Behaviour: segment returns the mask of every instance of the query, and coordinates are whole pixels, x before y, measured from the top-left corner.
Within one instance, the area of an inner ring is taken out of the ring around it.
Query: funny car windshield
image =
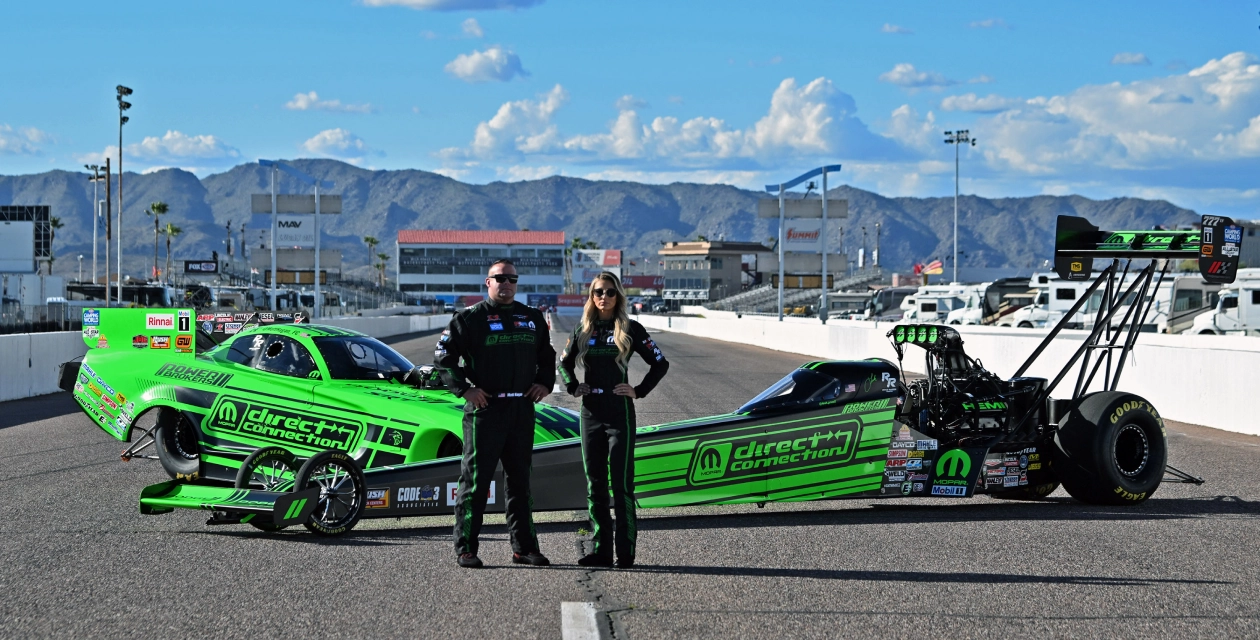
[[[400,378],[412,369],[413,365],[404,357],[388,346],[372,338],[360,336],[347,336],[343,337],[320,337],[314,339],[315,345],[324,359],[332,378],[346,380],[378,380],[392,378]]]

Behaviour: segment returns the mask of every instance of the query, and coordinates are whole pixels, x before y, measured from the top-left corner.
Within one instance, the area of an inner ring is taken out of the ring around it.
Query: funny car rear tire
[[[1155,492],[1163,478],[1167,456],[1167,446],[1164,424],[1158,413],[1148,401],[1131,393],[1108,391],[1088,395],[1060,422],[1053,450],[1055,471],[1068,493],[1078,500],[1091,504],[1122,505],[1137,504],[1149,498]]]
[[[284,447],[275,446],[261,448],[250,454],[242,463],[235,480],[234,487],[278,492],[290,490],[293,486],[295,475],[299,468],[295,456]],[[251,520],[249,524],[260,530],[271,532],[284,529],[286,525],[276,525],[269,522],[261,523]]]
[[[301,491],[311,488],[320,488],[320,494],[315,510],[304,525],[308,530],[319,535],[336,536],[349,532],[358,522],[365,506],[366,484],[362,471],[353,458],[343,452],[328,450],[315,455],[306,461],[298,471],[294,484],[294,491]]]
[[[200,477],[200,468],[201,464],[197,434],[195,428],[179,410],[169,407],[158,407],[156,427],[154,434],[155,446],[160,463],[171,477],[178,480],[195,480]]]

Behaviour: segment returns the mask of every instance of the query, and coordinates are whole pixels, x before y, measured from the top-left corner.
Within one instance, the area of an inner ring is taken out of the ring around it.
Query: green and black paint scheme
[[[640,508],[849,498],[920,497],[963,498],[982,493],[1009,499],[1040,500],[1062,485],[1073,497],[1093,504],[1139,504],[1164,481],[1203,482],[1169,466],[1163,420],[1148,400],[1115,389],[1153,296],[1151,285],[1159,261],[1151,260],[1126,292],[1116,286],[1119,259],[1178,258],[1210,242],[1239,244],[1230,220],[1205,216],[1204,224],[1219,236],[1151,242],[1149,232],[1103,232],[1081,220],[1060,218],[1055,262],[1074,274],[1073,260],[1112,259],[1080,301],[1107,285],[1095,328],[1054,380],[1022,375],[1063,327],[1056,326],[1012,378],[1004,381],[965,354],[959,332],[941,325],[896,325],[888,334],[899,363],[878,359],[806,363],[730,414],[637,428],[635,451],[636,497]],[[137,413],[157,408],[179,416],[194,430],[201,467],[196,475],[149,487],[141,496],[142,511],[155,513],[176,507],[215,510],[240,523],[252,513],[272,512],[270,523],[285,524],[303,519],[291,492],[242,490],[221,485],[254,448],[281,444],[301,459],[327,448],[349,452],[363,469],[362,518],[447,514],[454,505],[460,462],[440,442],[459,435],[462,401],[440,388],[430,369],[361,383],[334,380],[321,360],[317,377],[291,378],[224,361],[227,342],[201,354],[134,354],[92,350],[80,367],[62,376],[87,414],[118,438],[126,441],[133,410],[111,411],[87,385],[135,397]],[[535,510],[583,510],[587,501],[575,414],[539,403],[532,481]],[[319,356],[312,338],[359,334],[329,327],[249,328],[232,341],[269,331],[292,337]],[[102,310],[99,333],[128,335],[145,310]],[[905,380],[899,365],[909,347],[924,349],[927,375],[921,379]],[[1079,361],[1076,388],[1067,399],[1049,397]],[[487,510],[503,510],[501,471],[491,486]],[[1136,291],[1146,303],[1130,305],[1123,321],[1112,322],[1120,301]],[[1232,279],[1235,269],[1216,267],[1217,276]],[[1088,392],[1097,377],[1103,391]]]

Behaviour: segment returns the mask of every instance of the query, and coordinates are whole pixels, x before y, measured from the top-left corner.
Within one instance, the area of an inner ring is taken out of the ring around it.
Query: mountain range
[[[676,183],[665,185],[593,180],[558,176],[532,181],[468,184],[434,173],[417,170],[368,170],[331,159],[299,159],[285,162],[309,174],[336,184],[329,192],[342,194],[343,214],[322,217],[323,247],[343,250],[344,270],[365,272],[369,253],[361,238],[372,235],[382,241],[377,251],[392,254],[399,229],[564,230],[568,239],[578,237],[637,256],[654,255],[663,242],[697,239],[773,242],[778,220],[756,217],[758,200],[768,194],[722,185]],[[213,250],[224,254],[228,223],[237,242],[242,222],[255,229],[269,225],[268,216],[250,216],[250,194],[270,192],[270,171],[251,162],[202,178],[177,168],[124,176],[124,273],[138,275],[147,272],[153,258],[153,221],[145,212],[151,202],[164,201],[170,210],[160,221],[176,223],[184,231],[172,242],[175,259],[209,259]],[[1102,228],[1142,229],[1198,222],[1197,213],[1162,200],[1119,198],[1101,201],[1073,195],[993,198],[965,195],[958,200],[960,266],[967,267],[1029,268],[1051,257],[1056,215],[1081,215]],[[874,247],[875,225],[879,222],[881,263],[890,270],[909,270],[913,263],[948,257],[952,251],[953,197],[888,197],[848,186],[831,189],[827,197],[849,200],[849,217],[833,225],[829,242],[838,247],[843,232],[845,248],[855,260],[864,226],[868,250]],[[32,175],[0,176],[0,204],[48,205],[65,226],[54,237],[55,273],[75,275],[79,253],[88,269],[91,248],[93,187],[86,173],[56,170]],[[312,193],[310,188],[281,172],[277,184],[279,193]],[[165,261],[165,238],[160,239],[159,264]]]

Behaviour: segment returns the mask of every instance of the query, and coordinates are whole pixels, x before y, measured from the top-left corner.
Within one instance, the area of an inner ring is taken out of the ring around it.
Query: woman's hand
[[[576,388],[573,394],[574,397],[581,397],[590,394],[590,388],[589,384],[585,383],[580,383]]]
[[[627,383],[618,383],[613,389],[613,393],[616,395],[625,396],[633,399],[637,398],[637,396],[633,386]]]

